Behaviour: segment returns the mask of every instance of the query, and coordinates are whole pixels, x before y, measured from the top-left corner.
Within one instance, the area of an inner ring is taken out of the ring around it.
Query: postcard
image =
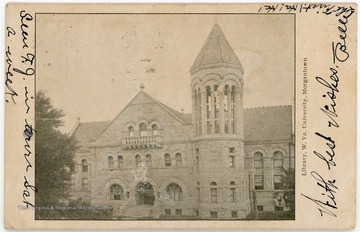
[[[275,3],[271,4],[8,4],[6,9],[5,80],[5,227],[11,229],[176,229],[349,229],[355,226],[356,199],[355,195],[356,123],[357,6],[353,3]]]

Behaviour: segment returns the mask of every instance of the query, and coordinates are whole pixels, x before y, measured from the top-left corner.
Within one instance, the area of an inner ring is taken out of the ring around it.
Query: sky
[[[63,109],[65,126],[61,130],[68,133],[75,126],[78,119],[82,122],[112,120],[131,100],[140,90],[141,83],[145,86],[144,91],[165,104],[179,111],[183,108],[185,113],[191,113],[191,76],[189,71],[215,23],[219,25],[243,66],[244,70],[244,108],[283,105],[292,105],[294,100],[294,23],[292,15],[251,14],[227,15],[141,15],[127,14],[89,15],[48,14],[37,15],[36,56],[36,89],[44,91],[56,108]]]

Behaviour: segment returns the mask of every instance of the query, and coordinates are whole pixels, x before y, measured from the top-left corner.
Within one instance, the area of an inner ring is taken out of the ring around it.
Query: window
[[[258,152],[257,151],[254,155],[254,167],[257,168],[263,168],[263,157],[262,153]]]
[[[216,182],[211,182],[211,184],[209,184],[213,187],[210,188],[211,198],[211,203],[217,203],[217,188],[214,186],[217,186]]]
[[[166,189],[167,193],[167,194],[169,198],[169,200],[176,201],[181,201],[183,200],[182,191],[181,187],[177,184],[173,183],[169,185],[168,184],[167,191]]]
[[[196,149],[195,151],[196,155],[199,155],[199,149]]]
[[[143,137],[147,136],[147,128],[145,123],[141,123],[140,126],[140,136]]]
[[[153,126],[152,124],[152,134],[153,136],[157,136],[159,134],[158,127],[155,123]]]
[[[282,212],[283,211],[283,207],[275,206],[274,208],[275,212]]]
[[[232,203],[236,202],[236,188],[230,188],[230,202]]]
[[[200,163],[199,156],[196,156],[196,168],[199,172],[199,167]]]
[[[88,165],[87,160],[83,159],[82,162],[82,172],[88,172]]]
[[[134,137],[135,136],[134,127],[133,126],[129,126],[128,129],[129,137]]]
[[[152,165],[152,161],[151,156],[152,155],[148,154],[146,156],[146,163],[147,167],[151,167]]]
[[[210,217],[213,218],[217,218],[217,212],[213,211],[211,212],[210,213]]]
[[[176,166],[180,167],[181,165],[182,167],[182,155],[179,153],[177,153],[176,156]]]
[[[122,156],[118,156],[117,158],[118,164],[118,168],[122,168],[123,166],[123,157]]]
[[[88,178],[82,178],[82,190],[89,190],[89,187]]]
[[[177,216],[181,216],[182,214],[182,209],[176,209],[175,215]]]
[[[109,156],[108,159],[108,164],[110,169],[113,169],[114,167],[114,161],[112,156]]]
[[[211,101],[212,99],[212,95],[210,86],[206,86],[206,122],[207,128],[206,132],[207,134],[211,134],[212,132],[211,118],[212,110],[212,105]]]
[[[234,166],[235,168],[235,156],[231,155],[229,157],[229,167],[233,168]]]
[[[118,184],[113,184],[110,188],[110,200],[123,200],[123,188]]]
[[[263,205],[258,205],[257,207],[257,211],[264,211]]]
[[[195,210],[195,213],[196,217],[199,217],[199,210]]]
[[[136,167],[139,167],[141,164],[141,159],[140,155],[136,155],[135,159],[136,163]]]
[[[236,211],[231,211],[231,217],[234,218],[238,218],[238,212]]]
[[[281,175],[274,175],[274,189],[277,190],[283,189],[283,176]]]
[[[171,216],[171,209],[165,209],[165,216]]]
[[[229,147],[229,153],[235,153],[235,148],[233,147]]]
[[[263,175],[255,175],[254,178],[254,185],[255,189],[264,189],[263,179]]]
[[[171,158],[169,154],[165,154],[165,167],[171,167]]]
[[[274,153],[273,158],[273,164],[274,168],[283,168],[283,156],[281,152],[278,151]]]

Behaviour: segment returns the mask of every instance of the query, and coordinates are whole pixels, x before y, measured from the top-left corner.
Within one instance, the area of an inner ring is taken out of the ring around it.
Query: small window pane
[[[212,188],[210,189],[211,191],[211,203],[217,203],[217,188]]]
[[[165,154],[165,167],[171,167],[171,158],[169,154]]]
[[[254,155],[254,167],[257,168],[263,168],[263,156],[260,152],[256,152]]]
[[[177,153],[176,156],[176,166],[180,167],[181,165],[182,167],[182,155],[179,153]]]
[[[237,211],[232,211],[231,213],[231,217],[234,218],[238,218],[238,214]]]
[[[229,167],[231,167],[231,168],[235,167],[235,156],[231,155],[230,157],[229,155]]]
[[[281,152],[278,151],[274,153],[273,160],[273,164],[274,168],[283,168],[283,156]]]
[[[213,218],[217,218],[217,212],[210,212],[210,217]]]
[[[277,190],[283,189],[283,176],[281,175],[274,175],[274,189]]]
[[[254,185],[255,189],[264,189],[263,182],[263,175],[255,175],[254,178]]]
[[[181,216],[182,214],[182,209],[176,209],[176,216]]]
[[[171,209],[165,209],[165,215],[167,216],[171,216]]]

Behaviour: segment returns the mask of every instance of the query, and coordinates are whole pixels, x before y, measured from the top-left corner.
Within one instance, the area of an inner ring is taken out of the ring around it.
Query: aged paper
[[[9,4],[6,9],[5,86],[5,227],[17,229],[119,229],[128,228],[275,229],[347,229],[355,227],[356,69],[356,40],[357,8],[355,4],[311,4],[277,3],[273,4],[63,4]]]

